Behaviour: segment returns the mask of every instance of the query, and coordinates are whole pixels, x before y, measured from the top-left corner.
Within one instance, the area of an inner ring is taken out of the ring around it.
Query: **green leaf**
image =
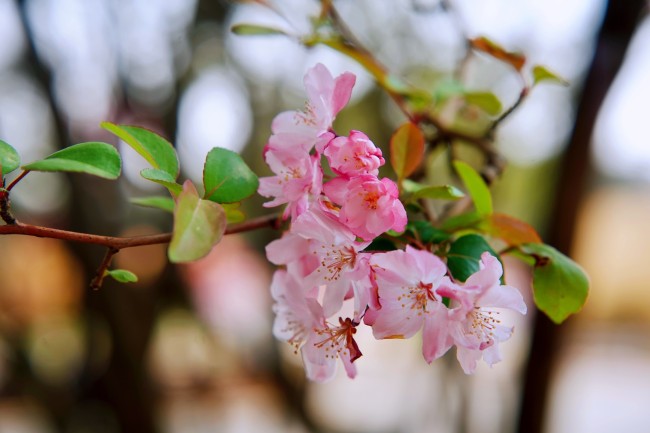
[[[475,211],[468,212],[453,216],[446,219],[442,224],[442,228],[447,231],[454,231],[459,229],[472,227],[481,222],[484,217]]]
[[[497,97],[497,96],[490,92],[469,92],[465,94],[464,98],[467,103],[478,106],[482,109],[488,114],[494,116],[498,115],[502,111],[502,106],[501,102]]]
[[[258,188],[259,182],[255,173],[248,167],[239,154],[230,150],[214,147],[207,155],[204,167],[203,178],[205,190],[205,198],[219,203],[231,203],[240,201],[254,194]]]
[[[243,211],[239,209],[241,202],[237,202],[235,203],[226,203],[222,204],[222,208],[223,207],[226,214],[227,220],[229,224],[242,222],[247,218]]]
[[[4,141],[0,140],[0,187],[1,185],[1,178],[10,173],[16,169],[20,166],[20,157],[16,150],[10,145]]]
[[[464,193],[456,187],[450,185],[434,186],[423,185],[405,178],[402,184],[404,191],[411,193],[410,200],[417,200],[421,198],[448,200],[456,200],[464,197]]]
[[[391,164],[400,181],[414,172],[420,164],[424,156],[424,137],[420,129],[414,123],[408,122],[398,128],[393,134],[390,140],[390,158]]]
[[[586,274],[579,265],[553,247],[543,244],[532,243],[519,246],[520,251],[534,258],[535,262],[533,277],[533,291],[535,303],[539,309],[545,313],[552,320],[558,324],[562,323],[568,316],[577,312],[581,309],[586,301],[589,289],[589,281]]]
[[[133,283],[138,281],[138,277],[133,273],[127,270],[121,269],[116,269],[112,270],[107,270],[105,274],[111,277],[117,281],[121,283]]]
[[[168,258],[175,263],[186,262],[199,259],[208,254],[211,250],[222,238],[226,228],[226,214],[222,207],[217,203],[199,198],[197,191],[193,184],[189,180],[184,183],[182,192],[178,195],[174,216],[174,223],[172,239],[168,251]]]
[[[121,139],[130,146],[144,158],[152,167],[166,172],[173,177],[174,182],[179,175],[179,165],[176,152],[171,144],[164,138],[150,130],[136,126],[118,125],[108,122],[102,122],[101,126]]]
[[[534,83],[536,85],[543,81],[548,81],[565,86],[567,86],[570,84],[565,79],[553,72],[552,72],[545,67],[540,65],[537,65],[533,67],[532,71]]]
[[[231,27],[232,32],[238,35],[247,35],[245,36],[254,35],[286,35],[287,33],[280,29],[260,25],[252,24],[237,24]]]
[[[469,234],[459,238],[453,242],[448,252],[447,259],[447,265],[453,277],[458,280],[465,281],[471,275],[480,269],[480,257],[486,251],[496,257],[500,260],[499,256],[491,247],[482,236],[474,234]]]
[[[454,167],[464,184],[473,200],[475,208],[478,214],[482,216],[490,215],[493,211],[492,200],[489,188],[481,177],[471,166],[464,162],[459,160],[453,162]]]
[[[100,142],[87,142],[70,146],[54,153],[44,159],[25,165],[21,169],[33,171],[62,172],[80,172],[108,179],[115,179],[120,176],[121,168],[121,160],[118,152],[112,145]]]
[[[174,195],[176,195],[180,193],[182,189],[181,185],[175,182],[175,178],[167,172],[162,170],[156,169],[143,169],[140,173],[143,178],[145,179],[164,186]]]
[[[412,221],[407,224],[407,230],[411,231],[420,241],[426,244],[437,244],[447,240],[452,236],[443,230],[432,226],[432,224],[428,221]]]
[[[397,248],[394,242],[389,239],[382,237],[377,237],[363,250],[368,251],[389,251],[396,250]]]
[[[148,197],[131,198],[129,202],[140,206],[154,208],[162,210],[173,213],[174,209],[174,201],[171,197],[155,196]]]

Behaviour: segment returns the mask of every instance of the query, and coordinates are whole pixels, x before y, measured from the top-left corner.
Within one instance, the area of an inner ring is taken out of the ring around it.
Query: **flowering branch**
[[[430,141],[434,144],[443,141],[450,143],[454,140],[460,140],[470,144],[479,149],[485,156],[485,163],[481,173],[486,183],[491,183],[502,174],[506,162],[493,147],[494,133],[497,127],[519,107],[530,91],[530,87],[525,84],[517,101],[499,116],[482,135],[473,135],[445,126],[430,109],[415,109],[409,106],[410,99],[418,97],[420,92],[389,73],[387,68],[359,41],[344,21],[331,1],[322,1],[320,21],[329,25],[336,31],[334,35],[323,36],[316,31],[311,35],[303,39],[303,43],[308,47],[321,43],[352,58],[362,65],[374,77],[376,82],[393,100],[408,119],[413,123],[419,126],[432,126],[436,131],[435,137]],[[471,56],[473,46],[471,38],[465,37],[467,44],[467,56],[458,69],[462,68]],[[446,3],[445,10],[452,10],[450,6]],[[518,76],[522,74],[517,70]]]

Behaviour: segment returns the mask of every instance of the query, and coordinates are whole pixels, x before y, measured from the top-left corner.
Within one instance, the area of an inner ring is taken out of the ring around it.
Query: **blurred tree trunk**
[[[585,187],[591,174],[590,159],[590,146],[593,129],[598,112],[609,88],[623,61],[624,55],[645,5],[645,1],[639,0],[609,2],[602,27],[599,34],[593,59],[584,86],[579,104],[574,128],[569,146],[563,160],[547,242],[566,254],[570,253],[575,229],[577,213]],[[544,314],[537,314],[535,318],[532,344],[526,369],[518,429],[519,433],[541,433],[544,429],[547,398],[559,341],[563,327],[555,326]]]

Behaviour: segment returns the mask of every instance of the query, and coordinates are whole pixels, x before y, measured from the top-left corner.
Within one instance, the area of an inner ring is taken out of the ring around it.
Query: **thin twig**
[[[530,88],[527,86],[525,84],[520,93],[518,98],[513,105],[501,114],[492,124],[484,136],[493,140],[496,128],[516,110],[526,98],[530,92]]]
[[[102,286],[104,278],[106,277],[108,269],[111,263],[113,258],[119,251],[118,249],[108,247],[105,256],[97,270],[95,276],[90,283],[90,287],[94,290],[98,290]]]

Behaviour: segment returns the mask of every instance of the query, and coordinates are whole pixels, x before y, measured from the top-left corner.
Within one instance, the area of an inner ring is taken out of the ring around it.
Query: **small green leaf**
[[[243,221],[247,218],[243,211],[239,209],[241,202],[237,202],[235,203],[226,203],[222,204],[222,208],[223,207],[226,214],[228,224],[238,223]]]
[[[420,129],[414,123],[408,122],[398,128],[393,134],[390,140],[390,158],[391,164],[400,181],[413,173],[419,166],[424,156],[424,137]]]
[[[148,197],[131,198],[129,202],[140,206],[154,208],[162,210],[173,213],[174,209],[174,201],[171,197],[155,196]]]
[[[115,280],[121,283],[133,283],[138,281],[138,277],[133,273],[127,270],[121,269],[116,269],[112,270],[107,270],[106,275],[110,276]]]
[[[411,193],[410,200],[417,200],[421,198],[448,200],[456,200],[464,197],[464,193],[456,187],[448,185],[436,186],[430,186],[417,183],[408,179],[405,179],[402,186],[405,192]]]
[[[234,34],[250,36],[251,35],[286,35],[287,33],[280,29],[260,25],[252,24],[237,24],[233,26],[232,25],[231,30]]]
[[[230,150],[214,147],[207,155],[204,167],[203,178],[205,190],[205,198],[219,203],[231,203],[240,201],[254,194],[258,187],[259,183],[258,179],[254,172],[248,167],[239,154]]]
[[[500,259],[498,255],[485,240],[482,236],[474,234],[469,234],[459,238],[453,242],[448,252],[447,259],[447,265],[453,277],[458,280],[465,281],[471,275],[480,269],[480,259],[482,254],[487,251],[494,256]]]
[[[407,224],[407,230],[409,230],[422,242],[426,244],[437,244],[450,239],[451,235],[443,230],[432,226],[432,224],[428,221],[412,221]]]
[[[484,216],[490,215],[493,211],[492,200],[489,188],[481,177],[471,166],[464,162],[459,160],[453,162],[455,170],[456,170],[472,198],[476,210],[479,215]]]
[[[211,250],[222,238],[227,224],[225,210],[217,203],[199,198],[197,191],[193,184],[189,180],[184,183],[182,192],[178,195],[174,216],[174,223],[172,239],[168,251],[168,258],[175,263],[186,262],[199,259],[208,254]]]
[[[179,175],[179,165],[176,152],[171,144],[164,138],[150,130],[136,126],[118,125],[108,122],[102,122],[101,126],[121,139],[130,146],[144,158],[152,167],[166,172],[173,177],[174,182]]]
[[[157,183],[165,187],[174,195],[178,194],[182,191],[182,186],[175,182],[175,178],[174,178],[167,172],[162,170],[156,169],[143,169],[140,173],[143,178],[150,181]]]
[[[490,92],[470,92],[465,94],[465,101],[470,104],[475,105],[479,107],[484,110],[488,114],[494,116],[498,115],[502,111],[502,106],[501,102],[497,97],[497,96]]]
[[[16,150],[10,145],[4,141],[0,140],[0,187],[1,185],[1,178],[10,173],[16,169],[20,166],[20,157]]]
[[[100,142],[87,142],[70,146],[54,153],[44,159],[25,165],[21,169],[33,171],[62,172],[80,172],[108,179],[115,179],[120,176],[121,168],[121,160],[119,154],[115,148],[109,144]]]
[[[568,316],[577,312],[581,309],[586,301],[589,289],[589,280],[582,268],[569,258],[549,245],[531,243],[519,246],[520,251],[534,258],[535,262],[533,274],[533,291],[535,303],[539,309],[545,313],[552,320],[558,324],[562,323]]]
[[[545,67],[540,65],[537,65],[533,67],[532,71],[534,83],[536,85],[543,81],[548,81],[565,86],[569,85],[568,81],[556,74],[557,73],[552,72]]]

